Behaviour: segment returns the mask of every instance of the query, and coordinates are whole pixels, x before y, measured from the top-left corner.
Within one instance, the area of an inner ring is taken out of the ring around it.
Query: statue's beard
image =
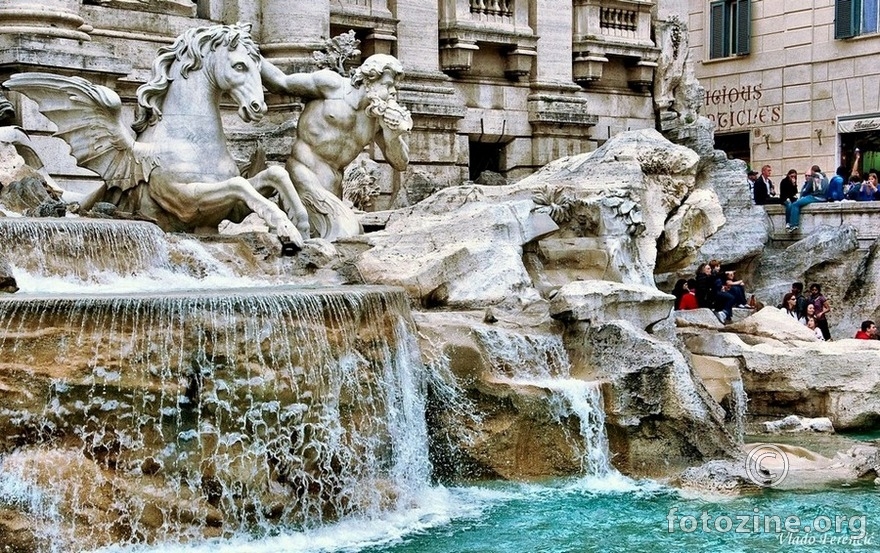
[[[391,101],[387,101],[382,98],[377,90],[373,88],[367,88],[366,93],[366,97],[368,101],[365,111],[368,116],[381,119],[383,115],[391,103],[397,104],[393,99]]]
[[[372,118],[378,119],[383,128],[389,129],[401,132],[408,132],[412,129],[413,124],[410,112],[402,105],[398,103],[396,97],[392,96],[384,100],[375,89],[367,88],[365,93],[368,103],[365,109],[365,113]]]

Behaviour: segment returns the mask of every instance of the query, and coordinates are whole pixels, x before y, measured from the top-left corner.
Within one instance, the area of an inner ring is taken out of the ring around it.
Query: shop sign
[[[843,120],[839,120],[837,126],[838,132],[842,134],[847,133],[874,131],[880,129],[880,114],[873,114],[875,115]]]
[[[760,84],[729,88],[725,86],[719,89],[706,89],[704,102],[706,117],[714,122],[717,130],[727,130],[741,128],[746,128],[779,122],[781,118],[781,104],[765,106],[756,105],[764,94]]]

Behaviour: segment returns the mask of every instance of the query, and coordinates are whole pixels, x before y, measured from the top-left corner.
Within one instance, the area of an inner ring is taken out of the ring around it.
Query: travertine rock
[[[482,306],[498,303],[511,297],[522,297],[534,301],[537,297],[522,261],[522,245],[556,231],[558,227],[548,215],[534,211],[531,201],[519,200],[502,203],[468,202],[457,210],[437,215],[421,213],[390,223],[386,230],[367,236],[373,248],[365,252],[357,261],[357,268],[367,283],[382,283],[402,286],[415,298],[428,305]]]
[[[832,422],[826,417],[818,417],[814,418],[800,417],[796,415],[790,415],[782,419],[773,421],[768,421],[763,423],[763,431],[770,433],[818,432],[834,433],[834,428]]]
[[[362,255],[357,265],[366,282],[402,285],[423,304],[474,307],[516,299],[521,304],[533,301],[537,291],[545,297],[555,288],[577,279],[598,279],[653,287],[658,240],[663,234],[669,243],[687,243],[689,248],[697,248],[701,240],[720,225],[720,213],[711,193],[700,193],[673,226],[666,222],[695,188],[694,176],[698,159],[694,152],[672,144],[652,129],[620,133],[594,152],[557,160],[516,184],[508,186],[466,186],[443,189],[413,207],[390,215],[385,231],[367,236],[373,248]],[[585,255],[579,257],[566,252],[569,246]],[[522,255],[531,256],[526,268]]]
[[[16,280],[12,273],[12,270],[8,262],[0,258],[0,292],[11,293],[17,292],[19,288],[18,288]]]
[[[673,296],[663,293],[652,287],[630,284],[623,284],[607,281],[574,281],[560,288],[553,297],[550,303],[550,313],[554,318],[567,321],[587,321],[594,325],[601,324],[615,320],[626,320],[641,328],[648,328],[659,321],[669,317]]]
[[[583,439],[578,437],[579,427],[575,417],[561,419],[554,413],[551,398],[559,393],[548,387],[550,371],[557,377],[565,377],[569,369],[561,341],[554,335],[552,322],[525,327],[503,321],[485,325],[482,312],[418,312],[413,315],[420,330],[421,350],[432,368],[433,384],[430,396],[435,400],[429,407],[432,459],[440,478],[481,477],[527,479],[578,474],[582,473]],[[505,355],[514,346],[518,365],[510,365],[512,358]],[[541,370],[548,371],[544,378],[539,378]]]
[[[566,341],[569,351],[578,351],[581,355],[574,359],[575,371],[609,382],[606,403],[606,422],[612,451],[616,451],[615,466],[626,472],[649,475],[658,475],[712,458],[728,459],[737,457],[735,440],[724,426],[725,413],[710,395],[679,350],[670,343],[656,338],[624,321],[617,321],[592,328]],[[665,436],[661,441],[655,438],[659,435]]]
[[[749,414],[756,416],[782,416],[794,413],[805,417],[828,417],[837,429],[857,428],[872,425],[880,415],[880,341],[844,339],[831,342],[817,342],[809,330],[775,308],[766,308],[740,322],[725,326],[722,333],[695,325],[678,328],[684,344],[692,354],[734,359],[741,364],[743,386],[749,398]]]
[[[837,227],[824,227],[789,246],[780,252],[762,256],[759,269],[752,284],[756,296],[763,299],[769,306],[781,303],[784,294],[790,291],[791,282],[797,281],[804,282],[806,295],[810,282],[823,282],[823,292],[836,299],[842,299],[853,276],[853,267],[857,267],[864,254],[858,251],[859,246],[855,229],[849,226],[844,225]],[[829,315],[829,321],[838,314]],[[845,310],[839,308],[838,313]]]

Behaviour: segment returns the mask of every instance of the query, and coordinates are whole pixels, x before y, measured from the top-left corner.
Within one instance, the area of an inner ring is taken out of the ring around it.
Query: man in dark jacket
[[[753,198],[756,205],[781,204],[782,200],[777,196],[775,188],[770,178],[772,170],[770,165],[764,165],[761,169],[761,173],[754,182]]]

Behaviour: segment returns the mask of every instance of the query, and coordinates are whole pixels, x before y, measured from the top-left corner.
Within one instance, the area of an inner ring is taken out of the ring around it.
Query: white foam
[[[220,289],[227,288],[252,288],[292,284],[306,286],[320,283],[315,279],[284,282],[274,282],[260,279],[229,275],[212,274],[201,278],[176,272],[166,268],[154,268],[148,272],[135,275],[121,275],[117,273],[107,272],[96,274],[88,281],[69,276],[55,276],[35,274],[17,267],[12,267],[12,272],[19,287],[16,297],[31,295],[103,294],[124,295],[130,293]]]
[[[334,551],[356,552],[367,548],[385,546],[403,542],[406,537],[448,524],[454,520],[477,519],[490,507],[506,500],[514,499],[521,494],[480,488],[451,488],[437,487],[426,490],[417,503],[409,508],[387,513],[377,518],[354,518],[308,531],[285,533],[256,541],[244,539],[214,540],[189,545],[161,544],[147,548],[114,546],[98,549],[92,553],[206,553],[319,553]]]

